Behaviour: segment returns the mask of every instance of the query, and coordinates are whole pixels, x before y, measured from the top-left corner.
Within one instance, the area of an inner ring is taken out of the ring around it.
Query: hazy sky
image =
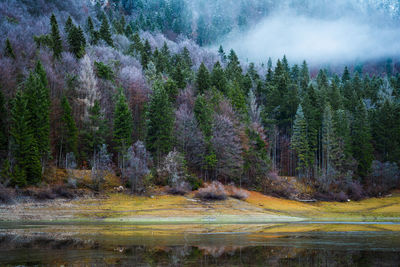
[[[333,5],[319,9],[315,9],[308,13],[291,7],[287,7],[276,11],[259,23],[243,34],[232,33],[222,44],[226,50],[232,48],[244,59],[258,63],[270,57],[274,60],[281,57],[285,54],[292,63],[301,61],[305,59],[311,63],[343,63],[347,61],[376,59],[400,54],[400,28],[394,20],[377,10],[354,8],[340,10],[347,1],[339,1],[342,5]]]

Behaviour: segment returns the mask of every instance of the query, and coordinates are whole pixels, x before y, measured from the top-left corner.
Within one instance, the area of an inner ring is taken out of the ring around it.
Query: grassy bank
[[[137,196],[121,193],[112,193],[97,197],[82,198],[74,200],[54,200],[42,202],[24,203],[0,206],[0,221],[12,221],[87,222],[140,224],[213,223],[256,223],[310,221],[400,221],[400,192],[395,192],[390,196],[382,198],[373,198],[360,201],[352,201],[343,203],[333,202],[322,202],[308,203],[266,196],[256,192],[249,192],[249,197],[245,200],[239,200],[231,198],[221,201],[200,201],[191,194],[185,196],[157,195],[151,197]]]

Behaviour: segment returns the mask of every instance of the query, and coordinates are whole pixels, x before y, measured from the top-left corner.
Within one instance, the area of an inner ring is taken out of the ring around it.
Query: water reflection
[[[188,226],[193,230],[189,231],[183,226],[178,227],[186,230],[171,232],[170,227],[164,226],[46,226],[35,228],[28,226],[19,227],[13,229],[4,227],[0,231],[0,265],[90,265],[155,266],[398,266],[400,262],[400,232],[387,230],[361,231],[333,231],[327,232],[317,231],[279,232],[273,233],[270,226],[257,226],[258,232],[244,231],[236,231],[244,228],[249,229],[256,226],[231,226],[235,231],[227,232],[228,226],[220,226],[225,227],[224,232],[217,232],[218,226]],[[109,229],[119,229],[116,234],[112,235],[108,233]],[[297,224],[291,228],[302,229]]]

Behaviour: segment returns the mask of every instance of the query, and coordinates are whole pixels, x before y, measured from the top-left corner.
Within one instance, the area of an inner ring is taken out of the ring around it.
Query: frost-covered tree
[[[82,120],[88,119],[89,115],[89,109],[94,106],[95,101],[100,99],[100,94],[98,86],[98,82],[95,74],[93,68],[93,64],[89,56],[85,55],[80,61],[79,80],[79,92],[78,96],[79,106],[82,108],[80,112]]]
[[[227,116],[221,115],[215,115],[212,130],[212,135],[211,142],[216,156],[215,177],[219,177],[227,179],[239,180],[240,177],[243,171],[243,164],[242,149],[240,139],[236,129],[233,123]]]
[[[147,150],[143,142],[137,141],[134,145],[130,146],[126,154],[125,159],[126,164],[123,175],[130,181],[132,192],[142,192],[144,189],[144,181],[145,176],[149,174],[152,160],[150,154]]]

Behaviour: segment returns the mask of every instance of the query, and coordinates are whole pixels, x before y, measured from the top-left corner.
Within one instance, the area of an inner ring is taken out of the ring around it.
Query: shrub
[[[37,192],[34,192],[34,197],[38,200],[52,200],[56,198],[56,195],[51,191],[53,190],[47,189],[42,189]]]
[[[229,189],[229,196],[230,196],[237,199],[242,200],[246,199],[250,196],[249,195],[245,190],[232,186]]]
[[[60,197],[68,199],[72,199],[74,197],[73,193],[71,193],[64,185],[60,185],[53,188],[52,193]]]
[[[2,185],[0,183],[0,203],[9,204],[14,202],[14,194],[12,190],[8,189]]]
[[[169,194],[178,195],[185,195],[185,194],[190,192],[191,191],[191,187],[189,183],[185,182],[181,182],[180,184],[176,184],[172,187],[168,187],[167,191]]]
[[[264,194],[269,194],[273,196],[279,197],[283,197],[287,198],[292,199],[296,198],[299,193],[292,181],[286,177],[282,177],[280,176],[275,172],[269,172],[265,178],[262,182],[262,186],[263,188]]]
[[[203,200],[226,200],[228,195],[223,186],[220,182],[214,181],[212,183],[203,188],[199,189],[195,196]]]

